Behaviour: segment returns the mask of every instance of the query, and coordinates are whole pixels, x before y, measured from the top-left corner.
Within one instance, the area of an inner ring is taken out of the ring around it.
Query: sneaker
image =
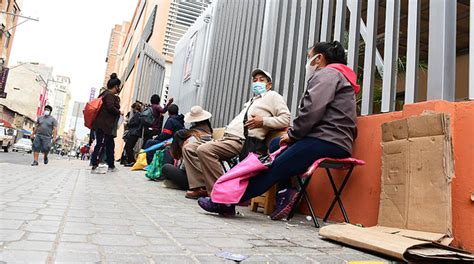
[[[277,194],[277,197],[276,208],[272,213],[270,217],[273,220],[280,220],[288,216],[292,209],[298,197],[298,192],[294,189],[290,188],[286,190]]]
[[[49,160],[47,156],[45,157],[44,158],[44,163],[45,165],[48,164]]]
[[[91,174],[106,174],[106,171],[102,169],[101,169],[100,165],[99,167],[92,167]]]
[[[118,172],[119,170],[115,167],[111,168],[108,168],[107,172],[110,173]]]
[[[34,162],[30,165],[33,166],[38,166],[39,165],[38,161],[34,160],[36,161],[32,161]]]
[[[192,199],[197,199],[201,197],[207,197],[209,196],[207,190],[203,187],[198,187],[200,188],[191,189],[193,190],[188,190],[185,195],[185,198]]]
[[[211,198],[207,197],[202,197],[198,199],[198,203],[201,208],[208,212],[214,213],[218,213],[220,215],[227,217],[235,216],[236,212],[235,209],[235,205],[230,205],[220,204],[212,202]]]

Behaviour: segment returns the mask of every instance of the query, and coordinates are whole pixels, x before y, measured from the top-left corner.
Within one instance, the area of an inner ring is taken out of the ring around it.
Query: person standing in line
[[[140,113],[142,112],[142,108],[141,103],[135,102],[132,106],[132,111],[128,120],[127,125],[128,131],[125,138],[126,142],[124,149],[125,150],[126,160],[125,167],[132,167],[135,162],[135,157],[134,148],[138,140],[138,139],[142,137],[142,133],[143,127],[140,118]]]
[[[110,79],[107,84],[107,89],[101,98],[103,102],[102,107],[93,125],[96,139],[96,145],[91,157],[92,163],[92,169],[91,173],[101,173],[97,170],[98,166],[98,159],[97,159],[101,149],[105,147],[106,156],[108,168],[108,172],[116,172],[117,170],[114,164],[114,150],[115,146],[114,139],[116,135],[117,124],[119,117],[124,114],[120,110],[120,98],[116,95],[120,93],[121,82],[117,77],[116,72],[110,75]]]
[[[45,105],[44,115],[38,118],[35,128],[33,129],[32,138],[34,139],[32,147],[34,154],[34,160],[31,166],[38,166],[39,153],[42,152],[44,155],[44,164],[48,164],[48,154],[51,148],[52,143],[56,140],[57,132],[57,128],[58,124],[55,118],[51,116],[52,108],[50,105]]]
[[[151,105],[150,107],[152,111],[153,119],[153,124],[149,127],[144,127],[143,149],[148,140],[152,139],[154,136],[159,135],[162,131],[163,119],[163,115],[168,111],[168,107],[173,103],[174,99],[170,98],[165,106],[163,107],[160,105],[161,99],[159,95],[156,94],[152,95],[150,101]]]

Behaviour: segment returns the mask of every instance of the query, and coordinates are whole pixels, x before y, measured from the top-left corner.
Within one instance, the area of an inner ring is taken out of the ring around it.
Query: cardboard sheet
[[[381,227],[364,228],[344,223],[332,225],[322,227],[318,233],[323,237],[329,239],[358,248],[380,253],[398,259],[412,262],[417,261],[424,263],[429,263],[437,261],[457,260],[474,261],[474,255],[464,251],[443,245],[435,241],[426,241],[410,238],[403,235],[389,233],[398,230],[408,236],[414,236],[426,238],[442,239],[445,235],[420,232],[415,232],[408,230],[393,229]]]
[[[382,129],[383,140],[382,145],[382,177],[381,200],[379,211],[378,225],[381,226],[430,232],[451,235],[451,180],[453,176],[453,163],[449,116],[445,114],[435,114],[431,113],[383,124]]]

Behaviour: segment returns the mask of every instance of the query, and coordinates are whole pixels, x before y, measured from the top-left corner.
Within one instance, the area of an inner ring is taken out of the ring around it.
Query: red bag
[[[83,111],[84,119],[84,124],[87,128],[92,129],[94,123],[100,110],[101,110],[103,102],[101,97],[98,98],[93,100],[86,103],[85,107]]]

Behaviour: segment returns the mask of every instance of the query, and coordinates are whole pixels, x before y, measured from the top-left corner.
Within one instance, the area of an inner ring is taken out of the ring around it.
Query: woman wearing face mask
[[[288,186],[287,182],[293,176],[303,174],[315,160],[325,157],[338,158],[346,158],[351,156],[353,142],[357,135],[356,122],[356,105],[355,94],[359,92],[359,87],[356,83],[356,74],[346,66],[345,52],[340,42],[319,42],[308,51],[307,74],[307,87],[300,104],[299,113],[288,133],[280,138],[279,145],[289,145],[288,149],[278,156],[274,161],[270,169],[250,179],[249,184],[240,202],[244,202],[262,194],[275,184],[279,182],[279,191],[277,195],[277,207],[271,216],[271,220],[278,220],[287,216],[296,201],[297,191]],[[209,199],[201,198],[198,203],[204,210],[225,215],[235,215],[235,205],[226,205],[214,203]]]
[[[98,165],[98,161],[97,157],[101,149],[105,148],[108,167],[108,172],[116,172],[117,170],[114,164],[114,150],[115,146],[114,141],[114,137],[116,136],[117,122],[121,114],[123,114],[120,110],[120,98],[117,96],[120,92],[121,81],[117,77],[116,72],[110,75],[110,79],[107,84],[107,89],[101,98],[103,102],[102,107],[93,125],[95,133],[96,141],[97,142],[91,157],[92,163],[92,169],[91,173],[99,173],[97,169]]]

